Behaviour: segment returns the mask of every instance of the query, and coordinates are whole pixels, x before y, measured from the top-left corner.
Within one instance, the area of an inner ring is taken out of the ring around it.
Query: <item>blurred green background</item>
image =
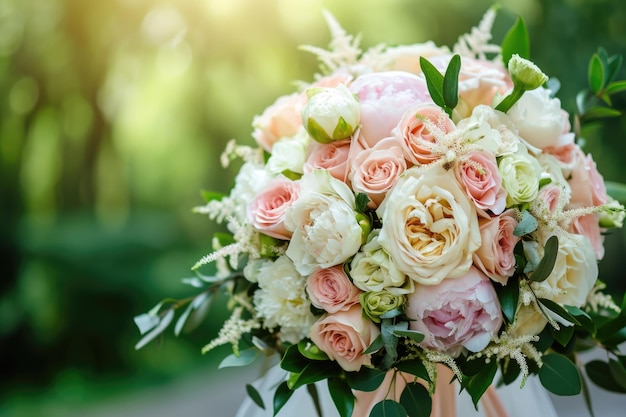
[[[191,207],[202,204],[200,190],[227,190],[235,171],[223,172],[217,160],[227,140],[234,138],[251,145],[251,120],[280,95],[294,91],[294,80],[312,81],[316,58],[296,48],[304,43],[325,47],[330,40],[321,11],[328,8],[350,34],[362,33],[362,45],[415,43],[430,40],[448,46],[477,23],[492,1],[482,0],[161,0],[0,0],[0,266],[0,416],[68,415],[69,411],[116,399],[199,372],[214,372],[219,355],[202,356],[199,349],[214,336],[225,315],[217,304],[204,326],[177,340],[169,330],[164,339],[135,352],[133,346],[140,339],[131,317],[146,311],[166,296],[182,297],[193,294],[193,289],[180,283],[193,263],[210,250],[210,238],[215,228],[208,219],[191,213]],[[601,45],[611,53],[626,54],[626,3],[621,0],[506,0],[494,32],[497,43],[518,13],[525,19],[531,32],[532,58],[546,73],[560,79],[564,88],[559,94],[566,109],[574,110],[574,93],[585,87],[588,58]],[[587,130],[588,151],[592,151],[606,179],[625,182],[626,118],[612,120],[606,127]],[[620,256],[626,252],[624,233],[618,231],[607,238],[607,254],[601,266],[602,277],[623,292]],[[626,109],[626,96],[616,97],[617,108]]]

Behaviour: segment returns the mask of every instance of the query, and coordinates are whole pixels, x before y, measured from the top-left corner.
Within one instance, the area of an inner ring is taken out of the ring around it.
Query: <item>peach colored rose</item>
[[[455,174],[457,179],[464,187],[468,196],[475,204],[478,212],[485,217],[490,217],[486,212],[489,211],[493,214],[497,215],[503,212],[505,208],[507,192],[502,186],[502,181],[498,169],[497,161],[492,153],[477,151],[470,151],[455,165]]]
[[[499,216],[490,219],[484,218],[479,219],[479,223],[482,243],[479,249],[474,253],[473,257],[474,265],[480,269],[493,280],[501,284],[506,285],[509,277],[514,273],[515,265],[514,249],[520,238],[514,235],[513,232],[518,223],[516,219],[514,210],[507,210]]]
[[[357,154],[351,162],[350,178],[353,190],[356,192],[366,193],[370,199],[368,206],[375,209],[383,200],[386,194],[393,186],[401,174],[405,171],[407,167],[402,150],[393,140],[385,139],[377,143],[375,147],[367,149]]]
[[[590,241],[594,250],[597,260],[601,260],[604,255],[604,235],[602,234],[602,230],[599,225],[599,215],[594,213],[585,216],[577,217],[570,222],[569,232],[586,236]]]
[[[605,185],[603,179],[596,166],[591,154],[585,156],[584,152],[578,147],[575,151],[575,162],[570,176],[569,183],[571,190],[570,207],[578,207],[599,206],[607,203],[607,197]]]
[[[427,348],[445,352],[454,357],[458,356],[464,348],[472,352],[477,352],[485,348],[499,329],[503,321],[499,302],[495,290],[488,277],[473,266],[463,277],[452,279],[445,279],[437,285],[417,285],[414,293],[409,295],[406,310],[407,317],[414,320],[409,323],[410,329],[423,333],[425,337],[421,345]]]
[[[302,126],[300,111],[302,104],[302,96],[298,93],[279,97],[273,104],[266,108],[260,116],[256,116],[253,121],[254,130],[252,134],[258,145],[264,148],[266,151],[271,152],[274,143],[284,137],[294,136]]]
[[[538,197],[531,205],[533,212],[537,212],[542,218],[547,218],[563,209],[562,198],[562,188],[558,185],[550,183],[544,186],[539,190]]]
[[[329,313],[335,313],[341,310],[347,310],[353,305],[359,303],[360,290],[352,284],[349,278],[344,271],[343,265],[338,265],[333,267],[320,269],[313,272],[307,279],[307,292],[312,304],[317,308],[322,309]]]
[[[312,140],[307,151],[306,161],[303,168],[304,173],[309,173],[317,169],[326,169],[335,178],[345,183],[348,175],[348,159],[350,152],[350,145],[351,139],[338,141],[327,144],[322,144]]]
[[[300,184],[281,175],[272,179],[260,192],[252,201],[248,207],[247,214],[248,220],[252,226],[260,232],[278,239],[289,240],[292,233],[285,228],[284,223],[284,218],[286,210],[297,200],[300,192]]]
[[[354,305],[348,310],[322,316],[311,328],[310,336],[313,342],[333,360],[337,362],[345,371],[358,371],[363,365],[367,366],[371,365],[371,355],[363,353],[367,348],[379,335],[380,331],[374,323],[362,317],[362,312],[359,305]]]
[[[358,96],[361,108],[361,133],[371,148],[376,142],[391,135],[391,130],[397,125],[405,111],[409,108],[419,104],[432,103],[427,88],[425,80],[413,74],[400,71],[385,71],[387,72],[372,73],[360,76],[350,85],[350,90]]]
[[[456,129],[452,121],[442,109],[433,105],[419,105],[409,109],[404,113],[397,126],[393,129],[392,133],[402,145],[406,159],[413,164],[427,164],[437,160],[441,157],[443,150],[437,147],[437,139],[438,138]]]

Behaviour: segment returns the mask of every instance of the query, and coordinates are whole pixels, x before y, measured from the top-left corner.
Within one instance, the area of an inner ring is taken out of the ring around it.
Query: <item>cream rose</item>
[[[425,337],[421,345],[428,348],[448,353],[455,358],[465,348],[472,352],[477,352],[485,348],[497,333],[503,320],[499,302],[495,290],[488,277],[473,266],[464,276],[456,279],[445,279],[437,285],[428,286],[417,285],[414,293],[409,295],[406,308],[406,316],[415,320],[410,322],[409,328],[423,333]]]
[[[357,371],[363,366],[371,366],[371,356],[363,353],[381,332],[376,325],[363,317],[360,306],[355,305],[348,310],[322,316],[311,328],[310,337],[317,346],[328,355],[330,359],[336,361],[346,371]]]
[[[308,275],[318,268],[325,268],[340,264],[355,254],[360,248],[362,236],[362,230],[356,218],[354,195],[348,186],[342,182],[334,178],[326,170],[316,170],[304,175],[301,179],[301,192],[299,198],[289,208],[285,216],[285,227],[293,233],[286,253],[293,261],[298,271],[304,275]]]
[[[531,202],[537,198],[539,187],[539,181],[541,177],[541,167],[535,158],[525,152],[520,152],[505,156],[500,159],[498,166],[502,180],[502,183],[507,192],[507,205],[508,207],[526,202]]]
[[[248,207],[248,220],[255,229],[267,235],[280,239],[286,240],[290,239],[292,233],[284,227],[284,219],[287,208],[291,206],[298,198],[300,191],[300,184],[281,175],[271,180],[252,201]]]
[[[335,313],[341,310],[347,310],[353,305],[359,303],[360,290],[352,284],[349,278],[345,273],[342,264],[328,268],[318,269],[311,274],[307,280],[307,292],[311,301],[312,305],[329,313]]]
[[[473,205],[455,179],[454,173],[437,166],[428,169],[422,173],[419,169],[413,168],[406,171],[378,209],[377,213],[383,222],[379,237],[380,244],[390,256],[401,271],[420,284],[431,285],[437,284],[445,278],[457,278],[465,274],[471,266],[473,253],[480,247],[481,241],[476,211]]]

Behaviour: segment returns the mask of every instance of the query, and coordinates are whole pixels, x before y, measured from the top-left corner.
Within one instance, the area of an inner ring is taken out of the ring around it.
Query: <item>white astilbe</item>
[[[317,56],[322,72],[328,74],[333,73],[341,69],[347,69],[358,64],[359,58],[362,51],[359,46],[360,40],[360,36],[355,37],[346,33],[346,32],[330,12],[324,10],[324,15],[331,34],[331,41],[328,50],[319,47],[308,45],[301,46],[300,49],[312,53]]]
[[[460,369],[456,363],[453,357],[443,352],[436,351],[432,350],[424,349],[424,353],[426,358],[430,363],[434,364],[438,363],[442,363],[448,366],[452,371],[455,375],[459,381],[462,381],[462,373]],[[433,381],[435,380],[431,374],[431,370],[427,369],[429,376]],[[433,375],[436,376],[436,374]]]
[[[470,32],[460,36],[453,48],[453,52],[463,56],[481,59],[486,59],[486,53],[492,53],[499,54],[501,49],[499,45],[489,43],[492,38],[492,28],[496,15],[496,11],[493,6],[485,13],[478,26],[472,28]]]
[[[500,336],[495,338],[492,343],[482,351],[468,357],[468,361],[477,358],[486,357],[487,362],[491,361],[495,357],[498,361],[508,357],[516,361],[520,368],[522,377],[520,387],[524,386],[527,379],[530,374],[527,361],[529,359],[535,361],[541,368],[542,364],[542,354],[531,343],[539,340],[539,336],[535,335],[524,335],[516,337],[511,336],[504,331]]]
[[[218,337],[202,348],[202,354],[206,353],[216,347],[229,343],[231,344],[235,355],[239,355],[238,343],[242,336],[261,326],[257,319],[243,320],[241,316],[244,310],[241,306],[235,308],[231,316],[224,324],[219,332]]]
[[[616,304],[611,296],[602,292],[602,290],[606,288],[606,284],[602,282],[598,281],[594,287],[590,292],[587,297],[587,304],[588,308],[592,311],[597,313],[600,309],[604,309],[611,310],[619,314],[621,312],[621,308]]]

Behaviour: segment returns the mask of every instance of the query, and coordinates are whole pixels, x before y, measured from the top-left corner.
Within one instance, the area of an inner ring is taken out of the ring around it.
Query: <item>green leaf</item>
[[[406,337],[412,340],[417,343],[421,343],[424,339],[425,337],[423,333],[417,331],[409,330],[395,330],[394,333],[397,336],[402,337]]]
[[[370,199],[368,195],[364,193],[357,193],[355,197],[355,203],[356,211],[362,213],[364,213],[367,209],[367,204],[369,203]]]
[[[148,333],[143,336],[135,346],[135,349],[138,350],[145,346],[148,343],[161,334],[169,325],[172,321],[175,313],[173,308],[168,310],[166,314],[160,319],[159,324],[155,327]]]
[[[518,237],[521,237],[536,230],[538,226],[538,223],[535,217],[526,210],[522,211],[522,218],[515,228],[513,234]]]
[[[588,412],[591,417],[595,417],[593,410],[590,391],[589,392],[589,387],[586,378],[582,377],[584,378],[581,378],[581,392],[585,402],[586,407]]]
[[[283,407],[291,397],[293,395],[294,391],[290,389],[286,381],[283,381],[277,388],[274,395],[273,404],[274,411],[273,412],[273,416],[276,416]]]
[[[322,411],[318,392],[317,388],[315,384],[308,384],[307,386],[307,390],[314,404],[318,417],[322,417]]]
[[[564,305],[565,310],[570,314],[577,319],[580,324],[579,326],[586,331],[595,338],[596,332],[596,327],[594,322],[592,318],[584,311],[577,307],[566,305]]]
[[[503,63],[506,68],[508,65],[509,61],[514,54],[518,54],[521,58],[530,59],[530,39],[524,20],[520,17],[518,17],[517,21],[504,37],[501,47]]]
[[[369,354],[374,353],[378,351],[384,347],[384,345],[382,335],[379,334],[369,347],[364,351],[364,354]]]
[[[208,203],[212,201],[221,201],[225,195],[225,194],[217,192],[203,190],[201,193],[202,198]]]
[[[626,203],[626,184],[619,183],[610,181],[606,181],[605,184],[607,192],[614,199],[623,203]]]
[[[581,117],[585,120],[616,117],[620,117],[622,113],[618,110],[606,107],[593,107],[586,111]]]
[[[134,321],[139,330],[141,336],[158,325],[160,321],[159,317],[156,315],[152,315],[147,313],[143,313],[145,314],[138,315],[134,317]]]
[[[574,326],[560,326],[559,331],[550,326],[550,329],[554,338],[561,346],[566,347],[570,341],[574,333]]]
[[[399,403],[392,400],[383,400],[375,405],[370,412],[369,417],[406,417],[407,413],[406,409]]]
[[[506,386],[516,381],[521,372],[521,369],[519,365],[516,360],[511,360],[513,359],[507,357],[502,367],[502,381]]]
[[[492,383],[498,369],[497,362],[492,360],[488,363],[486,363],[478,373],[472,376],[463,379],[462,383],[470,395],[476,409],[477,409],[479,400]]]
[[[350,387],[344,379],[337,377],[333,378],[329,378],[327,382],[328,387],[331,397],[336,408],[339,413],[340,417],[351,417],[354,409],[355,397]]]
[[[620,393],[626,393],[626,389],[624,388],[613,378],[609,364],[600,360],[592,360],[585,365],[585,370],[591,381],[600,387],[608,391]]]
[[[239,367],[248,365],[254,362],[256,358],[260,356],[260,352],[257,348],[253,347],[253,348],[246,349],[239,352],[239,355],[231,354],[222,360],[218,367],[218,369],[229,367]]]
[[[515,278],[508,279],[507,285],[494,285],[503,312],[506,319],[509,323],[513,323],[517,309],[519,298],[519,281]]]
[[[383,359],[382,365],[384,369],[390,368],[397,359],[398,354],[397,352],[397,348],[399,340],[395,333],[397,331],[408,330],[408,322],[393,323],[393,319],[383,319],[381,325],[381,334],[385,350],[385,355]]]
[[[337,363],[333,361],[316,361],[314,362],[310,362],[297,376],[290,384],[290,389],[296,389],[302,386],[340,375],[341,369]]]
[[[444,77],[425,57],[420,57],[420,67],[425,77],[429,93],[434,103],[443,108],[445,107],[445,102],[443,94],[443,85]]]
[[[543,355],[542,360],[543,364],[539,370],[539,378],[543,386],[553,394],[565,396],[578,395],[581,391],[581,384],[580,375],[575,364],[570,361],[566,356],[554,353]]]
[[[615,381],[621,388],[626,389],[626,370],[622,364],[622,363],[614,359],[609,359],[609,368],[612,376]]]
[[[294,373],[300,373],[310,362],[300,353],[298,345],[295,344],[288,347],[283,355],[280,363],[280,367],[285,370]]]
[[[555,235],[549,237],[545,244],[544,249],[544,255],[530,277],[531,280],[537,282],[541,282],[548,278],[552,271],[554,267],[557,258],[559,245],[557,236]]]
[[[254,403],[262,409],[265,410],[265,405],[261,396],[257,390],[254,386],[250,384],[246,384],[246,391],[248,395],[253,401]]]
[[[411,383],[406,385],[400,397],[400,403],[407,411],[409,417],[429,417],[432,409],[432,400],[428,391],[424,386],[418,383]]]
[[[571,314],[563,307],[559,304],[551,300],[543,298],[538,298],[539,303],[544,306],[557,315],[569,322],[576,325],[582,324]]]
[[[396,368],[400,371],[408,373],[424,380],[428,382],[432,382],[425,366],[421,359],[415,358],[417,359],[405,360],[400,361],[396,364]]]
[[[302,339],[297,345],[299,353],[304,357],[308,359],[315,360],[329,360],[328,355],[324,352],[316,345],[312,341],[308,339]]]
[[[605,92],[607,94],[612,95],[610,94],[615,94],[624,91],[626,91],[626,80],[622,80],[620,81],[616,81],[611,83],[606,87]]]
[[[206,302],[210,301],[208,293],[204,292],[197,296],[190,302],[185,310],[179,317],[175,325],[174,332],[178,337],[185,326],[189,317],[194,310],[200,307]],[[190,326],[185,329],[190,331]]]
[[[346,372],[346,382],[353,390],[368,392],[374,391],[379,388],[383,381],[386,374],[385,372],[374,368],[363,367],[357,372]]]
[[[588,72],[589,86],[592,92],[595,94],[599,93],[603,88],[605,84],[605,70],[604,65],[597,52],[591,56],[588,68]]]
[[[461,66],[461,60],[459,55],[455,54],[451,59],[446,70],[442,85],[442,91],[445,107],[451,110],[455,108],[458,102],[459,95],[458,92],[458,79]]]
[[[619,72],[621,68],[623,59],[621,55],[616,54],[607,59],[607,69],[606,82],[607,88],[610,83],[612,83]]]

